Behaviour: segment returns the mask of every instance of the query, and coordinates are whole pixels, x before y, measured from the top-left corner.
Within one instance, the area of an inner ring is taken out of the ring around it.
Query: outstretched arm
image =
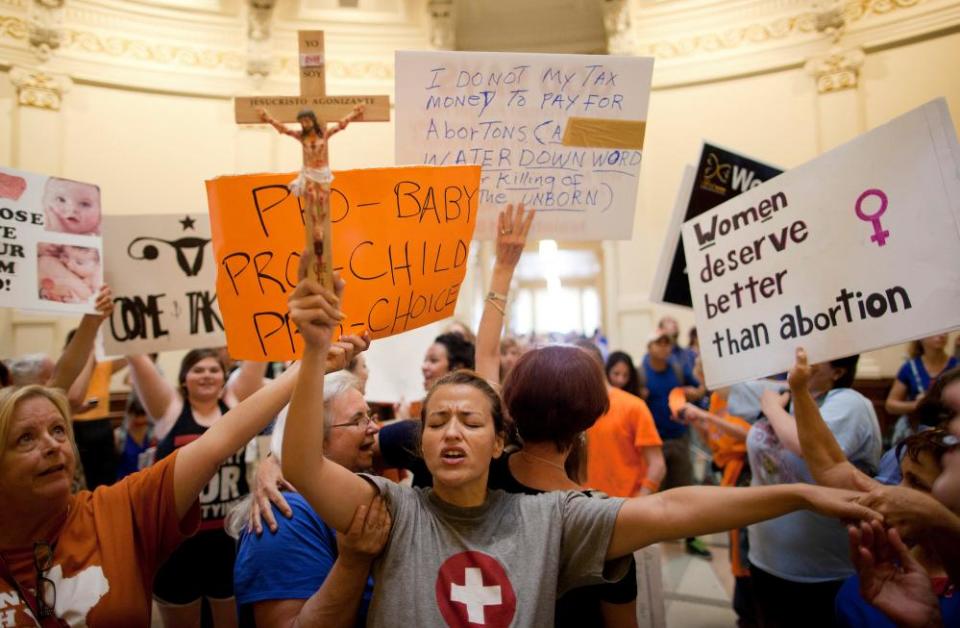
[[[796,351],[796,362],[788,377],[793,399],[797,435],[803,457],[817,484],[837,488],[866,490],[881,485],[851,464],[821,415],[816,402],[808,390],[808,384],[811,373],[805,350],[799,347]]]
[[[261,121],[274,127],[278,132],[292,137],[298,140],[302,137],[300,132],[288,128],[287,126],[271,116],[264,108],[260,107],[256,110]]]
[[[476,372],[489,381],[499,383],[500,352],[499,347],[504,321],[507,296],[516,266],[522,254],[535,211],[531,210],[525,213],[524,205],[520,203],[515,213],[512,203],[498,214],[496,249],[496,257],[491,280],[490,290],[484,302],[484,307],[478,329],[476,349]]]
[[[722,417],[700,408],[688,402],[684,408],[682,414],[682,418],[704,426],[711,425],[731,436],[741,441],[745,441],[749,431],[749,427]]]
[[[344,316],[339,310],[343,282],[336,276],[337,295],[322,286],[318,281],[305,277],[305,270],[312,261],[312,254],[305,253],[301,260],[301,278],[289,301],[290,318],[295,322],[305,343],[303,358],[287,417],[283,438],[282,457],[283,474],[305,498],[321,519],[340,532],[346,532],[358,506],[369,504],[376,494],[375,487],[337,463],[325,458],[323,451],[324,436],[323,393],[326,355],[331,343],[332,330]]]
[[[862,493],[802,484],[787,484],[771,486],[736,488],[692,486],[673,489],[650,496],[628,499],[619,511],[606,554],[607,559],[618,558],[653,543],[669,540],[692,537],[735,529],[803,509],[813,510],[825,515],[850,520],[875,520],[881,518],[879,514],[855,501]]]
[[[112,293],[109,287],[105,284],[100,288],[95,305],[97,313],[84,315],[73,337],[66,347],[55,365],[54,373],[47,385],[67,391],[82,372],[92,354],[94,342],[99,328],[105,318],[109,317],[113,309]]]
[[[365,106],[361,104],[356,105],[351,113],[341,119],[333,125],[327,126],[325,130],[325,137],[327,138],[345,129],[349,123],[361,119],[365,110]]]

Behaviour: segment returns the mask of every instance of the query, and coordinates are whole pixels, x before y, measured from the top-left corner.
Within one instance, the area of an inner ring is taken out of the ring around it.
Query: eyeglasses
[[[56,597],[56,590],[54,582],[43,575],[52,567],[54,551],[54,546],[44,541],[34,542],[34,564],[37,575],[36,601],[39,618],[53,617],[55,611]]]
[[[370,425],[376,422],[378,417],[376,413],[367,412],[356,419],[349,422],[331,425],[330,428],[343,427],[359,427],[364,430],[368,429]]]

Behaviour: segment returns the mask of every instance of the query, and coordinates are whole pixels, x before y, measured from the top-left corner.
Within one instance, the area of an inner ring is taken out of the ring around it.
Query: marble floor
[[[736,626],[736,616],[731,607],[734,580],[730,570],[727,539],[726,535],[712,535],[703,538],[713,552],[713,559],[707,560],[686,554],[683,542],[661,543],[662,585],[666,628],[727,628]]]

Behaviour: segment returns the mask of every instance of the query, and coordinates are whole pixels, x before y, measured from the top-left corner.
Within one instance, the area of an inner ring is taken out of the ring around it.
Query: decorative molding
[[[241,70],[245,68],[245,60],[239,52],[232,50],[220,50],[205,48],[199,48],[155,42],[150,42],[117,36],[103,36],[96,33],[67,29],[63,47],[86,53],[106,55],[140,62],[208,69]]]
[[[14,16],[4,16],[0,15],[0,38],[8,38],[16,40],[26,40],[28,35],[28,26],[26,21]]]
[[[734,26],[722,32],[710,32],[672,40],[657,40],[639,44],[634,50],[635,54],[670,59],[702,53],[713,53],[780,40],[799,35],[812,34],[822,30],[821,13],[815,10],[807,10],[800,13],[778,18],[765,22]],[[841,10],[844,23],[851,24],[872,15],[883,16],[896,10],[915,7],[925,0],[853,0],[845,3]],[[642,11],[638,19],[643,19]]]
[[[826,54],[829,44],[824,38],[842,35],[844,49],[859,47],[868,54],[873,50],[927,37],[960,27],[960,0],[780,0],[691,0],[649,3],[638,0],[603,0],[598,42],[609,51],[658,56],[654,89],[719,80],[758,73],[800,68]],[[223,0],[224,11],[215,15],[186,11],[152,9],[143,3],[114,0],[72,0],[64,4],[66,22],[50,68],[79,81],[168,92],[223,97],[252,91],[283,89],[296,82],[298,71],[295,61],[296,29],[314,26],[312,21],[291,22],[283,11],[286,4],[272,0]],[[448,37],[454,36],[455,19],[463,20],[466,5],[455,5],[453,0],[404,0],[411,11],[387,25],[345,20],[322,25],[332,42],[328,77],[353,84],[354,88],[383,90],[394,79],[393,50],[428,48],[431,16],[450,21]],[[31,42],[30,12],[35,3],[60,0],[0,0],[0,67],[35,65],[38,59]],[[856,78],[848,75],[824,77],[822,88],[836,89]],[[550,43],[554,51],[565,50],[578,35],[564,30],[563,40]],[[269,50],[251,50],[252,38],[264,36],[269,29]],[[275,7],[269,22],[247,13],[266,9],[272,2]],[[440,14],[457,7],[459,15]]]
[[[63,95],[68,92],[72,84],[71,79],[64,75],[50,73],[46,71],[15,66],[9,72],[10,81],[15,86],[19,105],[56,111],[60,109]]]
[[[855,48],[843,49],[835,48],[829,53],[809,60],[805,67],[808,73],[816,78],[818,92],[822,94],[857,87],[860,68],[863,64],[866,56],[862,48],[854,47]]]
[[[29,4],[28,35],[29,42],[38,59],[42,62],[46,62],[50,57],[53,51],[60,47],[63,37],[64,0],[34,0]]]
[[[246,71],[248,75],[263,77],[268,76],[273,65],[271,38],[271,22],[276,0],[248,0],[247,59]]]
[[[442,50],[455,50],[456,38],[454,12],[454,0],[428,0],[427,8],[429,16],[429,37],[431,46],[435,49]]]
[[[630,3],[626,0],[603,0],[603,18],[607,41],[607,50],[609,54],[630,54],[635,48],[634,35],[631,23]]]

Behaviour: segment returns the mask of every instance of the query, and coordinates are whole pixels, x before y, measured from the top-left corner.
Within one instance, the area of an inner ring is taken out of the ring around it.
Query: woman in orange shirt
[[[150,625],[151,589],[156,569],[184,538],[196,529],[199,517],[198,496],[225,459],[261,431],[289,399],[298,369],[294,368],[233,409],[198,438],[154,466],[131,475],[116,484],[71,494],[71,481],[76,464],[69,406],[61,391],[37,385],[0,390],[0,501],[4,506],[4,523],[0,528],[0,619],[6,625],[38,625],[45,626],[88,625],[143,626]],[[328,370],[342,369],[354,353],[367,347],[365,339],[343,339],[329,351]],[[338,320],[338,301],[322,300],[328,325]]]

